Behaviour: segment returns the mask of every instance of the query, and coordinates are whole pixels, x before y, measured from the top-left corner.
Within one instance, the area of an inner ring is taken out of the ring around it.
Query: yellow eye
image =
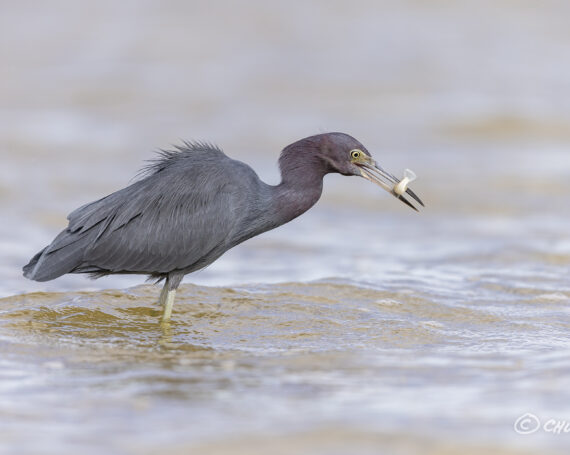
[[[354,149],[350,151],[350,155],[353,160],[360,158],[362,151],[358,149]]]

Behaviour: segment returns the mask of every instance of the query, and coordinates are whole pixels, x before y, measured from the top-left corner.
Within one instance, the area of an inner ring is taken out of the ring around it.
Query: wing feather
[[[271,228],[270,223],[260,224],[267,198],[261,202],[260,195],[267,194],[267,187],[247,165],[230,159],[219,149],[207,144],[187,143],[175,151],[164,152],[145,169],[141,179],[121,190],[78,208],[68,216],[69,224],[49,245],[36,255],[24,268],[25,275],[39,281],[51,280],[66,273],[90,273],[94,276],[102,276],[111,273],[143,273],[158,277],[174,271],[190,272],[208,265],[228,249],[258,233]]]
[[[158,274],[178,270],[194,270],[207,265],[218,257],[217,251],[225,252],[224,246],[232,242],[233,232],[239,224],[247,209],[243,194],[244,188],[241,176],[233,171],[231,164],[236,162],[227,158],[215,161],[215,168],[207,160],[196,163],[189,167],[170,167],[99,201],[100,207],[91,207],[92,214],[88,217],[80,211],[71,215],[70,226],[80,230],[98,229],[96,238],[84,253],[83,262],[79,269],[89,270],[98,269],[116,273],[124,272]],[[88,205],[82,210],[90,210]]]

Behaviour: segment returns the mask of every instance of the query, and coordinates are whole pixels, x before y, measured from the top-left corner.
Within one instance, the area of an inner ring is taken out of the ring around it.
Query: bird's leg
[[[159,303],[163,308],[163,314],[162,312],[161,322],[165,323],[170,321],[177,288],[183,276],[175,276],[171,277],[169,274],[166,279],[163,287],[161,291]]]
[[[159,305],[163,307],[164,307],[165,302],[168,291],[168,278],[167,278],[162,288],[159,299]]]
[[[170,289],[170,280],[167,278],[161,292],[159,304],[162,306],[163,310],[161,321],[164,322],[168,322],[171,316],[174,302],[176,291],[176,289]]]
[[[162,322],[166,322],[170,321],[170,319],[172,312],[174,302],[176,293],[176,289],[172,289],[167,291],[166,297],[163,309],[162,320]]]
[[[176,295],[176,289],[170,289],[170,281],[167,277],[161,292],[160,290],[160,298],[159,303],[162,308],[162,322],[166,322],[170,321],[170,317],[172,314],[172,308],[174,305],[174,298]]]

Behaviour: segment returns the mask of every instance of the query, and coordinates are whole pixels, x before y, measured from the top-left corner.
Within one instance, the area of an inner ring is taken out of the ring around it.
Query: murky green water
[[[570,68],[563,56],[570,40],[565,3],[503,2],[404,2],[220,3],[215,6],[191,2],[102,2],[89,6],[63,1],[43,10],[8,1],[1,16],[0,199],[0,454],[300,453],[323,454],[565,453],[570,445],[570,432],[552,432],[552,423],[570,422],[570,210],[570,106],[567,101]],[[187,277],[177,296],[171,325],[159,325],[158,289],[140,277],[110,277],[92,282],[81,276],[67,276],[48,283],[34,283],[21,277],[20,267],[65,225],[65,215],[77,206],[124,186],[153,150],[186,137],[216,141],[231,156],[249,162],[267,182],[277,183],[276,159],[281,148],[298,138],[324,130],[341,130],[353,134],[369,148],[382,166],[398,175],[407,166],[419,175],[414,188],[428,206],[418,215],[362,179],[328,176],[322,201],[300,219],[237,247],[205,271]],[[532,435],[515,432],[516,420],[528,412],[541,421]]]

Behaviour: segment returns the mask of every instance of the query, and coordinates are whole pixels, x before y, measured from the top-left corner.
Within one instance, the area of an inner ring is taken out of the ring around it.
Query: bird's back
[[[127,187],[99,200],[78,208],[68,216],[69,224],[50,245],[36,255],[24,269],[25,276],[40,281],[47,281],[67,273],[90,273],[94,275],[104,275],[114,273],[140,273],[161,277],[173,271],[188,273],[208,265],[230,248],[263,230],[263,212],[268,186],[263,183],[249,166],[229,158],[219,149],[203,144],[187,144],[176,151],[163,153],[146,171],[144,177]]]

